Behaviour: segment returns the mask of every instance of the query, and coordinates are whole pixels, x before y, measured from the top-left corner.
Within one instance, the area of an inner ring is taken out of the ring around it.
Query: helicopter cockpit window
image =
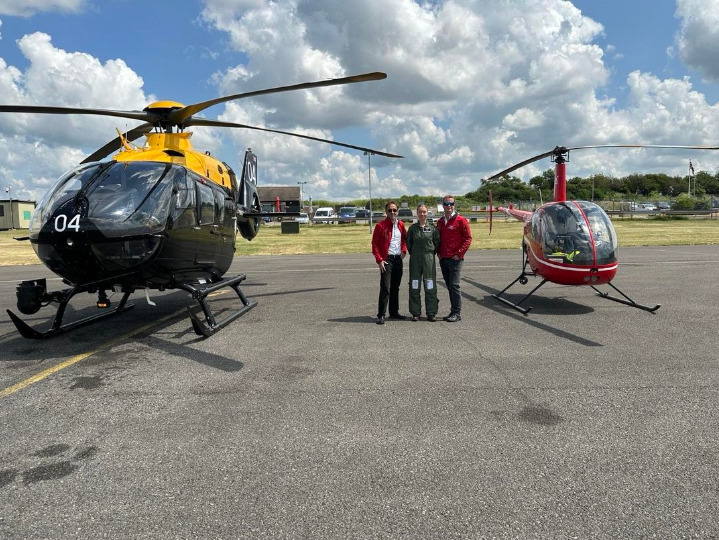
[[[89,204],[87,216],[95,225],[107,235],[124,234],[133,229],[139,232],[155,232],[163,229],[169,214],[172,197],[172,187],[176,175],[184,174],[183,169],[169,164],[146,162],[133,162],[127,163],[111,162],[111,165],[94,178],[86,192]]]
[[[59,207],[64,204],[70,199],[75,197],[81,189],[85,188],[91,181],[107,164],[101,164],[91,163],[72,170],[63,175],[38,203],[35,211],[31,219],[30,228],[30,232],[35,232],[39,231],[48,217],[52,216]]]
[[[545,257],[558,259],[572,264],[589,265],[594,264],[594,259],[590,234],[581,212],[571,203],[547,205],[544,209],[541,219],[543,252]]]
[[[615,231],[610,219],[600,206],[594,203],[582,201],[576,202],[580,206],[586,217],[593,235],[596,253],[596,264],[600,265],[616,263],[617,259],[617,255],[618,243]]]

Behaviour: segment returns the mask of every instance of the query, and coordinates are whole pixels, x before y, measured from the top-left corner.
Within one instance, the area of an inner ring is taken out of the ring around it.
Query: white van
[[[328,223],[333,221],[337,219],[337,215],[332,207],[319,207],[316,211],[313,217],[313,223]]]

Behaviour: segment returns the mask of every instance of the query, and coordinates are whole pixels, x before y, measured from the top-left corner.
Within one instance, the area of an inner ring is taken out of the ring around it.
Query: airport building
[[[0,200],[0,230],[17,229],[28,229],[30,224],[31,217],[36,205],[35,201],[26,201],[13,199],[11,200]]]

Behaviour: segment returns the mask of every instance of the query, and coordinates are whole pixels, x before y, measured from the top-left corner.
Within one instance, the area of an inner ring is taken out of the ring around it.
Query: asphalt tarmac
[[[389,321],[383,326],[374,325],[379,275],[371,255],[237,257],[232,271],[248,275],[244,290],[259,306],[214,336],[201,340],[193,333],[185,308],[192,301],[185,292],[153,293],[154,308],[138,293],[132,310],[45,341],[26,340],[17,334],[4,309],[15,309],[14,287],[22,279],[51,276],[42,266],[0,268],[0,538],[703,538],[719,536],[719,347],[718,282],[719,246],[623,248],[616,285],[639,303],[663,304],[655,315],[598,297],[590,288],[546,284],[527,303],[535,308],[525,317],[490,297],[519,275],[520,251],[470,251],[463,270],[463,319],[460,323]],[[231,291],[212,299],[219,311],[238,304]],[[91,308],[94,300],[88,295],[67,311],[72,318]],[[50,307],[26,318],[35,326],[47,325]],[[440,316],[448,312],[447,290],[439,288]],[[529,284],[512,289],[516,301],[538,281],[532,277]],[[406,314],[406,276],[400,302]]]

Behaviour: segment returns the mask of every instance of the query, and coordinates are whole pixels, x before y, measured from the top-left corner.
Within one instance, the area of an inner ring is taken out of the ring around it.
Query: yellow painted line
[[[161,323],[176,316],[187,309],[183,308],[175,312],[162,318],[132,331],[124,335],[114,339],[91,351],[77,355],[67,360],[45,370],[14,385],[0,391],[0,398],[6,397],[32,385],[42,380],[59,371],[75,364],[81,361],[113,346],[128,338],[133,336]]]

